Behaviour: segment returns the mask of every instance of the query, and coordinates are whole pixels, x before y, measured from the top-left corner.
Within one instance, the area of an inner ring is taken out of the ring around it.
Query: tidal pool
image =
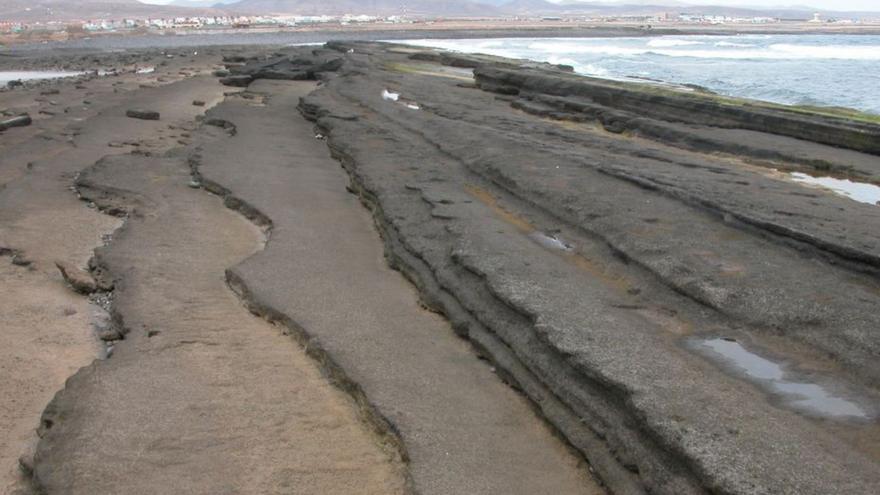
[[[849,418],[862,419],[869,419],[872,415],[859,404],[836,394],[822,385],[793,377],[791,372],[786,371],[784,365],[748,350],[741,344],[733,340],[721,338],[713,338],[697,341],[696,348],[699,352],[756,384],[774,395],[779,396],[784,404],[790,407],[813,415],[843,419]]]
[[[872,184],[855,182],[845,179],[839,179],[831,177],[815,177],[799,172],[793,172],[789,175],[793,181],[808,185],[827,189],[837,194],[851,199],[856,201],[873,205],[880,203],[880,187]]]
[[[546,234],[538,231],[534,231],[527,236],[540,245],[549,249],[570,252],[574,248],[558,237]]]

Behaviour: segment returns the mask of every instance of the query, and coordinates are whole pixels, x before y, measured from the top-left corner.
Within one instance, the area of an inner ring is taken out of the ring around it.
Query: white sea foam
[[[699,45],[704,43],[702,41],[684,40],[680,39],[660,38],[656,38],[648,42],[647,45],[651,47],[671,47],[678,46]]]
[[[646,47],[630,47],[613,44],[591,44],[566,41],[541,41],[528,44],[528,49],[550,53],[583,54],[598,54],[620,56],[633,56],[651,54],[672,57],[710,58],[725,59],[773,59],[777,60],[796,59],[833,59],[856,60],[880,60],[880,45],[851,46],[835,45],[820,46],[814,45],[773,44],[765,48],[739,49],[706,49],[674,48],[666,49],[650,48],[651,42],[648,42]]]
[[[607,69],[591,64],[575,64],[574,66],[577,72],[585,74],[605,77],[610,75],[610,73]]]
[[[611,79],[644,81],[648,79],[700,85],[721,94],[768,100],[785,104],[805,104],[843,106],[880,114],[880,94],[875,90],[880,73],[880,36],[816,35],[774,35],[688,36],[680,35],[664,37],[588,38],[514,38],[483,40],[419,40],[410,43],[471,53],[478,52],[514,58],[524,58],[572,66],[578,74]]]
[[[773,44],[768,48],[776,54],[781,54],[791,58],[839,59],[858,60],[880,60],[880,45],[844,46],[846,45],[825,45],[823,46],[815,45]]]
[[[0,71],[0,85],[4,85],[11,81],[20,80],[24,81],[27,80],[50,79],[76,76],[82,74],[81,72],[40,71]]]
[[[713,46],[722,47],[745,47],[747,48],[756,46],[754,44],[723,41],[715,42]]]

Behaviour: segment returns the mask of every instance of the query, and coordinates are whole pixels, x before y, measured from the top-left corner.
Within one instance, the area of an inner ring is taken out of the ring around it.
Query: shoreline
[[[331,28],[301,28],[260,31],[229,30],[209,33],[182,31],[177,33],[136,35],[97,34],[92,37],[60,41],[12,42],[0,51],[0,57],[26,53],[60,49],[71,50],[94,50],[168,48],[189,46],[286,45],[297,43],[322,43],[333,40],[348,41],[388,41],[419,38],[448,39],[467,39],[539,37],[634,37],[672,35],[811,34],[880,35],[880,24],[835,27],[797,23],[786,26],[776,25],[736,25],[696,26],[688,24],[654,26],[649,29],[637,24],[623,24],[525,23],[487,23],[475,26],[459,22],[445,26],[423,25],[417,28],[407,25],[396,28],[370,26],[345,29]]]

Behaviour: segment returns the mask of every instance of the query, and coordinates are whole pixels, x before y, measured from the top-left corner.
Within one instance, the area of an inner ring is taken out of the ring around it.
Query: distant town
[[[339,16],[266,15],[248,16],[225,15],[136,19],[132,18],[112,19],[88,19],[79,21],[11,22],[0,21],[0,34],[39,35],[50,37],[61,35],[74,36],[92,33],[112,33],[127,34],[132,33],[197,31],[204,32],[233,29],[250,30],[267,30],[313,26],[339,27],[362,25],[415,24],[433,24],[447,19],[405,15],[377,16],[348,14]],[[785,19],[764,16],[742,17],[685,13],[662,13],[655,15],[625,16],[518,16],[505,19],[456,18],[455,21],[492,21],[567,23],[617,23],[638,24],[644,27],[668,25],[679,25],[770,24],[786,22],[804,22],[804,19]],[[807,23],[841,25],[874,24],[880,20],[825,18],[816,13]]]

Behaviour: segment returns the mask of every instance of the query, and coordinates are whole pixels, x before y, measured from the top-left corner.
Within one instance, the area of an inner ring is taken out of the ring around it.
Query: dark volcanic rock
[[[574,446],[581,450],[613,492],[690,493],[875,493],[880,490],[879,437],[873,425],[880,407],[875,385],[880,378],[878,324],[880,253],[880,210],[788,181],[768,164],[718,154],[734,149],[773,156],[818,156],[836,168],[850,163],[871,178],[880,172],[880,163],[852,136],[877,132],[876,126],[841,118],[744,105],[728,108],[709,97],[668,94],[651,86],[619,85],[576,76],[547,64],[469,56],[374,43],[332,43],[346,61],[336,73],[322,75],[323,86],[299,104],[352,178],[352,188],[370,208],[386,243],[388,260],[418,286],[427,307],[447,315],[458,333],[471,340],[507,380],[519,387]],[[800,408],[789,397],[715,358],[702,343],[722,336],[779,363],[798,384],[836,384],[827,390],[853,400],[862,419],[848,419]],[[466,88],[464,68],[473,68],[482,91]]]
[[[24,114],[13,118],[0,121],[0,132],[13,127],[17,127],[28,126],[32,124],[32,119],[28,114]]]
[[[232,67],[231,71],[234,75],[220,80],[225,84],[229,83],[225,82],[235,77],[243,78],[249,76],[252,80],[261,79],[290,80],[313,80],[318,78],[321,73],[337,71],[343,65],[343,60],[338,51],[323,49],[313,49],[306,55],[298,53],[303,50],[294,50],[294,53],[289,55],[284,52],[277,52],[267,60],[255,59],[248,60],[246,64],[238,67]]]
[[[126,111],[126,116],[132,118],[144,120],[159,120],[160,116],[159,112],[149,110],[137,109],[130,109]]]
[[[580,76],[546,72],[529,68],[513,68],[485,65],[474,70],[477,84],[487,90],[510,94],[513,87],[519,92],[586,100],[592,103],[629,112],[641,116],[682,123],[751,130],[782,135],[874,154],[880,154],[880,126],[836,116],[785,109],[779,106],[749,104],[702,93],[677,92],[654,87],[638,88],[634,85]]]
[[[232,75],[220,79],[220,83],[227,86],[238,87],[246,87],[253,81],[253,77],[249,75]]]

